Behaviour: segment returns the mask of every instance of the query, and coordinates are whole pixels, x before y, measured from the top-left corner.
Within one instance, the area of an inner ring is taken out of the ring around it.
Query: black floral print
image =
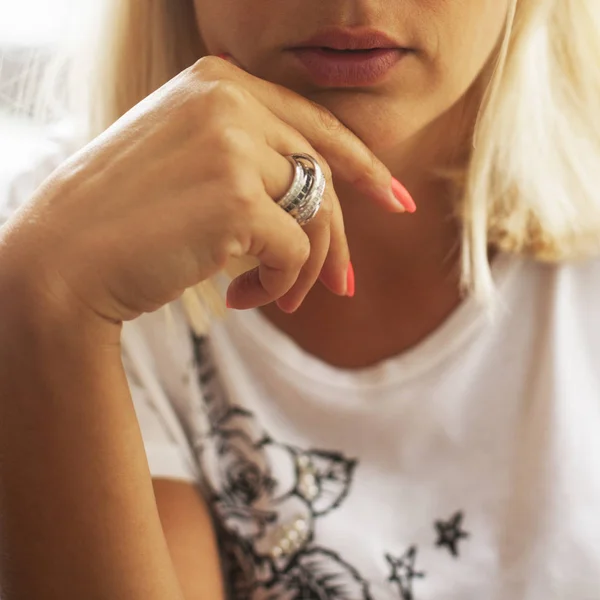
[[[203,390],[210,430],[194,440],[211,506],[220,527],[220,540],[230,595],[233,600],[372,600],[368,584],[358,572],[333,551],[319,547],[314,541],[319,521],[341,505],[349,492],[357,462],[338,452],[323,450],[306,450],[274,441],[261,427],[251,413],[241,407],[230,405],[224,390],[220,387],[206,338],[193,337],[200,383]],[[282,526],[301,522],[303,530],[296,535],[294,546],[278,553],[274,551],[282,535]],[[277,473],[273,472],[273,465],[277,465]]]
[[[323,547],[319,538],[320,523],[343,505],[350,492],[358,462],[340,452],[321,449],[305,449],[276,440],[265,430],[250,411],[231,403],[218,377],[207,338],[193,336],[196,366],[204,401],[204,426],[193,441],[203,477],[204,491],[215,516],[229,600],[373,600],[369,583],[362,577],[358,569],[333,550]],[[413,543],[402,555],[382,554],[382,561],[387,567],[387,586],[389,597],[398,597],[402,600],[417,600],[415,584],[427,575],[416,566],[418,549]],[[458,557],[458,543],[470,535],[462,530],[463,512],[458,512],[448,522],[437,520],[434,524],[438,535],[437,546],[447,548],[453,557]],[[382,586],[386,577],[382,572]]]

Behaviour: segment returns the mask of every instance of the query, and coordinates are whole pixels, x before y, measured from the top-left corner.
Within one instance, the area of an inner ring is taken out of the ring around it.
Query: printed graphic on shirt
[[[458,512],[446,522],[439,520],[435,522],[438,538],[435,546],[443,548],[445,546],[454,557],[459,557],[459,543],[461,539],[465,539],[469,537],[469,533],[461,529],[463,518],[463,512]]]
[[[372,600],[368,584],[357,570],[336,553],[314,542],[320,520],[339,507],[350,492],[356,461],[334,451],[302,449],[275,441],[262,428],[251,413],[241,407],[230,405],[224,391],[220,388],[205,339],[194,337],[194,346],[211,429],[194,442],[209,495],[209,500],[220,528],[220,536],[228,570],[226,579],[232,584],[231,595],[234,600],[308,600],[312,599],[351,600]]]
[[[215,517],[230,600],[374,600],[369,585],[360,572],[360,566],[349,564],[343,556],[324,546],[318,535],[321,521],[342,505],[350,492],[358,461],[337,451],[300,448],[272,438],[250,411],[231,402],[220,381],[207,338],[192,335],[197,373],[202,392],[207,426],[193,442],[201,468],[206,495]],[[387,580],[389,592],[386,598],[397,597],[401,600],[419,600],[416,583],[427,575],[417,564],[418,547],[413,544],[402,555],[380,554],[390,569],[382,571],[380,584]],[[470,536],[462,528],[464,516],[462,511],[454,514],[448,521],[436,520],[434,524],[437,535],[436,547],[447,550],[455,558],[459,556],[459,542]]]
[[[413,593],[413,580],[416,578],[421,578],[425,577],[425,573],[421,572],[415,570],[415,566],[417,554],[417,550],[416,546],[411,546],[403,556],[399,558],[394,558],[391,554],[386,554],[386,558],[391,568],[391,573],[389,577],[389,581],[397,585],[401,600],[415,600]]]

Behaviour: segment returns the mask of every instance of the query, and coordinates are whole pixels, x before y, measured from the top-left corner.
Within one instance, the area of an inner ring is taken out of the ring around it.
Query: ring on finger
[[[287,212],[302,226],[306,225],[316,217],[322,205],[326,184],[326,180],[322,170],[317,160],[309,154],[297,153],[285,157],[291,162],[294,169],[294,178],[290,187],[286,193],[277,203],[281,208]]]

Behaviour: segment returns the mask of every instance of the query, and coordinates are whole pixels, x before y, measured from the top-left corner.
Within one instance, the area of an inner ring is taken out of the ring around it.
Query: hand
[[[258,259],[260,266],[235,279],[228,290],[228,302],[233,308],[250,308],[277,301],[285,311],[297,308],[318,278],[335,293],[345,295],[349,256],[340,206],[332,181],[332,172],[355,186],[388,211],[405,211],[392,192],[392,175],[370,150],[326,109],[282,87],[257,78],[218,57],[204,57],[154,92],[58,168],[16,219],[4,242],[19,248],[21,256],[44,256],[35,273],[47,297],[74,298],[81,306],[112,322],[121,322],[155,310],[180,296],[183,291],[221,271],[230,259],[250,255]],[[327,187],[322,207],[315,219],[303,229],[273,201],[283,196],[292,181],[292,168],[285,155],[301,152],[315,156],[327,177]],[[411,199],[399,194],[405,205]]]

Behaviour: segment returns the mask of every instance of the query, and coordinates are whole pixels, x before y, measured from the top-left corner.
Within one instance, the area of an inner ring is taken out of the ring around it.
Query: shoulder
[[[82,129],[74,120],[66,119],[46,127],[37,141],[23,157],[7,172],[0,173],[0,225],[7,221],[18,208],[28,200],[35,191],[56,168],[85,144],[86,140]]]
[[[536,321],[540,319],[553,322],[565,332],[577,333],[582,337],[600,346],[600,256],[578,261],[567,261],[557,264],[546,264],[527,261],[519,279],[520,297],[522,304],[533,309],[532,318]]]
[[[578,301],[584,304],[591,302],[597,303],[598,298],[600,295],[600,255],[586,260],[567,262],[561,264],[556,267],[556,278],[565,289],[565,293],[569,293],[574,302]]]
[[[600,351],[600,256],[595,258],[576,263],[566,264],[561,266],[563,285],[563,292],[562,297],[563,301],[573,312],[573,320],[577,320],[582,331],[587,332],[591,344]]]
[[[546,297],[549,293],[569,294],[575,302],[576,298],[582,301],[598,296],[600,292],[600,255],[585,259],[568,261],[556,263],[545,263],[525,258],[516,260],[520,265],[520,276],[518,280],[520,285],[528,285],[530,291],[535,290]]]

